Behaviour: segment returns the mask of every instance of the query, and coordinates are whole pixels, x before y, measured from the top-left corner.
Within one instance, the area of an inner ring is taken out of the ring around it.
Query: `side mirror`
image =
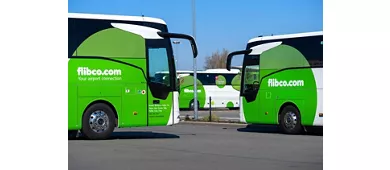
[[[245,54],[245,55],[250,53],[252,50],[250,49],[248,50],[236,51],[228,54],[226,64],[226,68],[229,72],[231,69],[231,61],[233,56],[238,55]]]
[[[167,38],[173,38],[186,39],[190,41],[193,53],[193,57],[196,58],[198,54],[197,46],[195,40],[192,36],[184,34],[173,33],[163,32],[158,32],[157,34],[162,37]]]

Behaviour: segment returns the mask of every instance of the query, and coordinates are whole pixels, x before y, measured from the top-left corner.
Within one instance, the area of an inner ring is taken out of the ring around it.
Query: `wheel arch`
[[[277,124],[279,124],[279,121],[280,115],[283,109],[287,106],[292,106],[300,112],[300,111],[296,104],[294,102],[290,101],[287,101],[283,103],[279,108],[277,116]],[[298,114],[302,115],[300,113]]]
[[[117,119],[118,121],[118,114],[116,108],[115,109],[114,105],[107,101],[102,99],[98,99],[100,100],[96,100],[88,104],[85,108],[83,112],[82,118],[86,112],[87,109],[93,105],[98,103],[102,103],[105,104],[110,107],[113,111],[116,119],[115,126],[119,125],[118,124]]]
[[[194,98],[190,100],[188,104],[189,109],[191,109],[191,103],[192,103],[196,100]],[[200,103],[198,99],[197,102],[198,108],[202,108],[200,106]]]

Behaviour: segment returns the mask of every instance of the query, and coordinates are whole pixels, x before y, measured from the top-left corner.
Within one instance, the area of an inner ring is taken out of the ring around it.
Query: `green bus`
[[[107,139],[115,128],[153,126],[166,126],[179,123],[179,108],[176,72],[172,47],[171,38],[189,39],[192,49],[193,57],[197,57],[197,49],[195,41],[192,36],[181,34],[169,33],[166,23],[162,20],[157,18],[131,16],[69,13],[68,20],[68,136],[72,137],[80,131],[88,139]],[[169,76],[164,80],[156,77],[156,73],[166,71]]]
[[[323,121],[323,34],[321,30],[317,32],[308,32],[292,34],[258,37],[251,39],[247,44],[246,50],[231,52],[227,58],[227,70],[230,70],[232,57],[236,55],[244,55],[242,70],[240,96],[240,121],[249,124],[277,124],[282,132],[288,134],[297,134],[302,132],[308,126],[314,126],[323,127]]]

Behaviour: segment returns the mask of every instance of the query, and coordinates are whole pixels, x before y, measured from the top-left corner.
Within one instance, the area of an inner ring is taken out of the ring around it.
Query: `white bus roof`
[[[191,73],[194,71],[186,71],[180,70],[182,71],[175,71],[179,74],[182,74]],[[158,73],[162,74],[166,74],[170,72],[168,71],[158,71],[155,73],[160,74]]]
[[[221,74],[225,73],[229,74],[230,73],[232,74],[239,73],[239,69],[231,69],[231,71],[229,71],[225,69],[209,69],[205,70],[200,70],[196,72],[199,73],[223,73]],[[177,73],[181,74],[192,73],[194,72],[192,71],[177,71]]]
[[[231,69],[231,71],[229,71],[225,69],[209,69],[205,70],[200,70],[196,72],[199,73],[218,73],[225,74],[223,73],[230,74],[236,74],[240,72],[240,70],[238,69]],[[189,74],[194,72],[191,70],[179,70],[175,72],[177,72],[177,74]],[[168,71],[159,71],[157,72],[156,73],[164,74],[168,73]]]
[[[79,13],[68,13],[68,18],[72,18],[91,19],[96,19],[109,20],[113,20],[132,21],[142,21],[156,23],[162,24],[166,25],[166,22],[164,20],[157,18],[150,17],[134,16],[115,15],[107,14],[97,14]]]
[[[242,66],[231,66],[231,68],[242,69]]]
[[[231,71],[229,71],[226,69],[208,69],[204,71],[201,72],[204,73],[239,73],[239,69],[231,69]]]
[[[178,70],[175,72],[180,73],[192,73],[194,71],[186,70]]]
[[[318,31],[316,32],[307,32],[291,34],[287,34],[279,35],[269,36],[259,37],[253,38],[248,41],[248,43],[259,41],[269,40],[280,39],[284,39],[300,37],[315,36],[319,35],[323,35],[323,31]]]

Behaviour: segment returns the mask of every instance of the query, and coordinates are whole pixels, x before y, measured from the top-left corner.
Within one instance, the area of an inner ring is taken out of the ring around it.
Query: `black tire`
[[[302,133],[303,128],[301,124],[301,116],[299,110],[293,106],[289,105],[288,105],[284,107],[279,115],[279,128],[282,133],[289,134],[298,134]],[[295,121],[295,126],[294,124]]]
[[[194,100],[191,100],[189,105],[189,109],[192,110],[194,110]],[[199,108],[199,102],[197,102],[197,107],[199,111],[200,106]]]
[[[103,103],[96,103],[91,106],[85,111],[82,122],[83,122],[82,132],[84,136],[88,139],[95,140],[103,140],[109,138],[113,131],[114,131],[115,125],[115,114],[113,110],[107,105]],[[91,117],[95,117],[95,123],[98,124],[102,122],[100,121],[104,121],[103,125],[108,122],[108,123],[105,129],[100,132],[96,132],[90,125],[90,118],[93,118]],[[107,117],[103,118],[104,117],[96,118],[96,116],[92,115],[95,112],[99,112],[97,111],[103,111]]]

